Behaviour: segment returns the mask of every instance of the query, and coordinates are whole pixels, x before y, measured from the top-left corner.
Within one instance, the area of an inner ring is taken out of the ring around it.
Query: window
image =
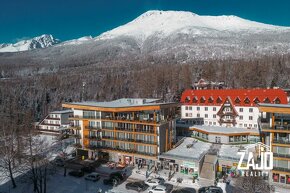
[[[216,107],[213,107],[213,111],[216,111]]]
[[[243,108],[239,108],[239,112],[243,112]]]
[[[213,97],[210,97],[208,100],[209,103],[213,103],[214,99],[213,101]]]
[[[242,127],[244,125],[241,123],[240,122],[239,127]]]
[[[216,118],[216,114],[215,115],[214,113],[213,118]]]
[[[190,105],[189,110],[192,110],[192,106],[191,107]]]
[[[249,116],[249,120],[253,120],[253,116]]]
[[[188,106],[185,106],[185,110],[188,110]]]
[[[205,103],[206,99],[205,101],[205,97],[201,97],[200,102],[201,103]]]
[[[254,127],[257,128],[257,124],[254,124]]]
[[[187,96],[185,99],[185,103],[189,103],[190,101],[190,96]]]
[[[200,114],[198,112],[197,117],[200,118]]]
[[[243,116],[240,115],[239,118],[239,120],[243,120]]]
[[[249,112],[253,112],[253,108],[249,108]]]
[[[225,117],[226,120],[230,120],[231,118],[232,117],[228,115],[226,116]]]
[[[221,103],[222,101],[222,100],[219,96],[216,101],[217,103]]]
[[[270,101],[268,97],[267,96],[264,100],[264,103],[270,103]]]
[[[254,99],[254,103],[256,103],[256,104],[260,102],[260,101],[257,97]]]
[[[200,109],[200,107],[197,107],[197,111],[201,110]]]
[[[208,107],[205,107],[205,111],[208,111]]]
[[[239,104],[241,101],[239,97],[238,96],[235,100],[235,103]]]
[[[205,114],[205,118],[208,118],[208,114]]]
[[[252,127],[252,124],[249,124],[249,127]]]
[[[230,112],[231,109],[228,107],[226,107],[225,110],[225,112]]]
[[[213,122],[213,125],[216,125],[216,122]]]
[[[244,127],[247,127],[247,124],[244,124]]]
[[[209,125],[212,125],[212,122],[209,122]]]
[[[246,104],[249,104],[250,102],[249,98],[247,96],[244,101]]]
[[[274,99],[274,103],[276,104],[280,104],[281,102],[281,101],[278,97]]]
[[[185,113],[185,116],[188,117],[188,113]]]

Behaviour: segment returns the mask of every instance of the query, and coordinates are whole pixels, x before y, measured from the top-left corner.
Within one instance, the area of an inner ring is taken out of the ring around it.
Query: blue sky
[[[290,26],[290,0],[0,0],[0,43],[16,42],[18,40],[36,36],[43,34],[52,34],[53,36],[62,40],[67,40],[88,35],[96,36],[103,32],[123,24],[127,23],[146,11],[155,9],[162,10],[179,10],[190,11],[200,15],[236,15],[243,18],[276,25]]]

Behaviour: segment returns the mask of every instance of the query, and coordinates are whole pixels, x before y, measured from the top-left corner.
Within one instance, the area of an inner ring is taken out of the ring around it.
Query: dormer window
[[[216,101],[218,104],[221,103],[222,103],[222,101],[221,97],[218,97]]]
[[[204,95],[202,98],[201,96],[200,103],[205,103],[205,100],[206,102]]]
[[[281,102],[281,101],[277,96],[274,100],[275,105],[276,104],[280,104]]]
[[[236,104],[240,104],[241,101],[239,97],[238,96],[235,100],[235,102]]]
[[[198,98],[195,96],[193,99],[193,103],[197,103],[198,102]]]
[[[187,96],[185,99],[185,103],[189,103],[190,101],[190,96]]]
[[[250,100],[247,96],[244,101],[246,103],[244,104],[249,104],[250,102]]]
[[[266,103],[270,103],[271,102],[268,97],[266,97],[263,102]]]
[[[256,104],[261,102],[260,101],[258,98],[259,97],[256,97],[253,102]]]
[[[209,97],[208,101],[209,103],[213,103],[213,101],[214,101],[212,96],[210,97]]]

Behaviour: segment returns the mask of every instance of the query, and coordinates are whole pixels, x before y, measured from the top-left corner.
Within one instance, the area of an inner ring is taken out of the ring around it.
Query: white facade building
[[[61,127],[68,128],[69,126],[69,117],[73,115],[73,111],[71,110],[61,110],[59,111],[54,111],[49,113],[38,125],[38,129],[42,131],[58,132],[59,131]]]
[[[226,89],[222,90],[187,90],[183,92],[181,100],[182,105],[181,108],[181,119],[198,118],[204,118],[204,125],[220,126],[225,127],[252,128],[258,128],[259,109],[256,104],[259,103],[264,103],[287,104],[287,96],[285,92],[281,89]]]

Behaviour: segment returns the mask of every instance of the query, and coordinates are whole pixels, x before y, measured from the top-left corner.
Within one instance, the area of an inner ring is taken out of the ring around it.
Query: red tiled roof
[[[270,103],[274,103],[287,104],[287,94],[281,89],[224,89],[220,90],[185,90],[182,95],[181,99],[181,103],[186,104],[200,105],[213,106],[219,106],[223,104],[228,96],[236,106],[254,106],[256,105],[255,101],[261,103],[265,103],[267,98],[270,100]],[[197,98],[197,102],[193,102],[193,97]],[[210,102],[209,98],[213,98],[213,103]],[[220,97],[221,101],[219,104],[217,101]],[[199,99],[205,99],[205,102],[203,102]],[[249,103],[246,102],[249,100]]]

